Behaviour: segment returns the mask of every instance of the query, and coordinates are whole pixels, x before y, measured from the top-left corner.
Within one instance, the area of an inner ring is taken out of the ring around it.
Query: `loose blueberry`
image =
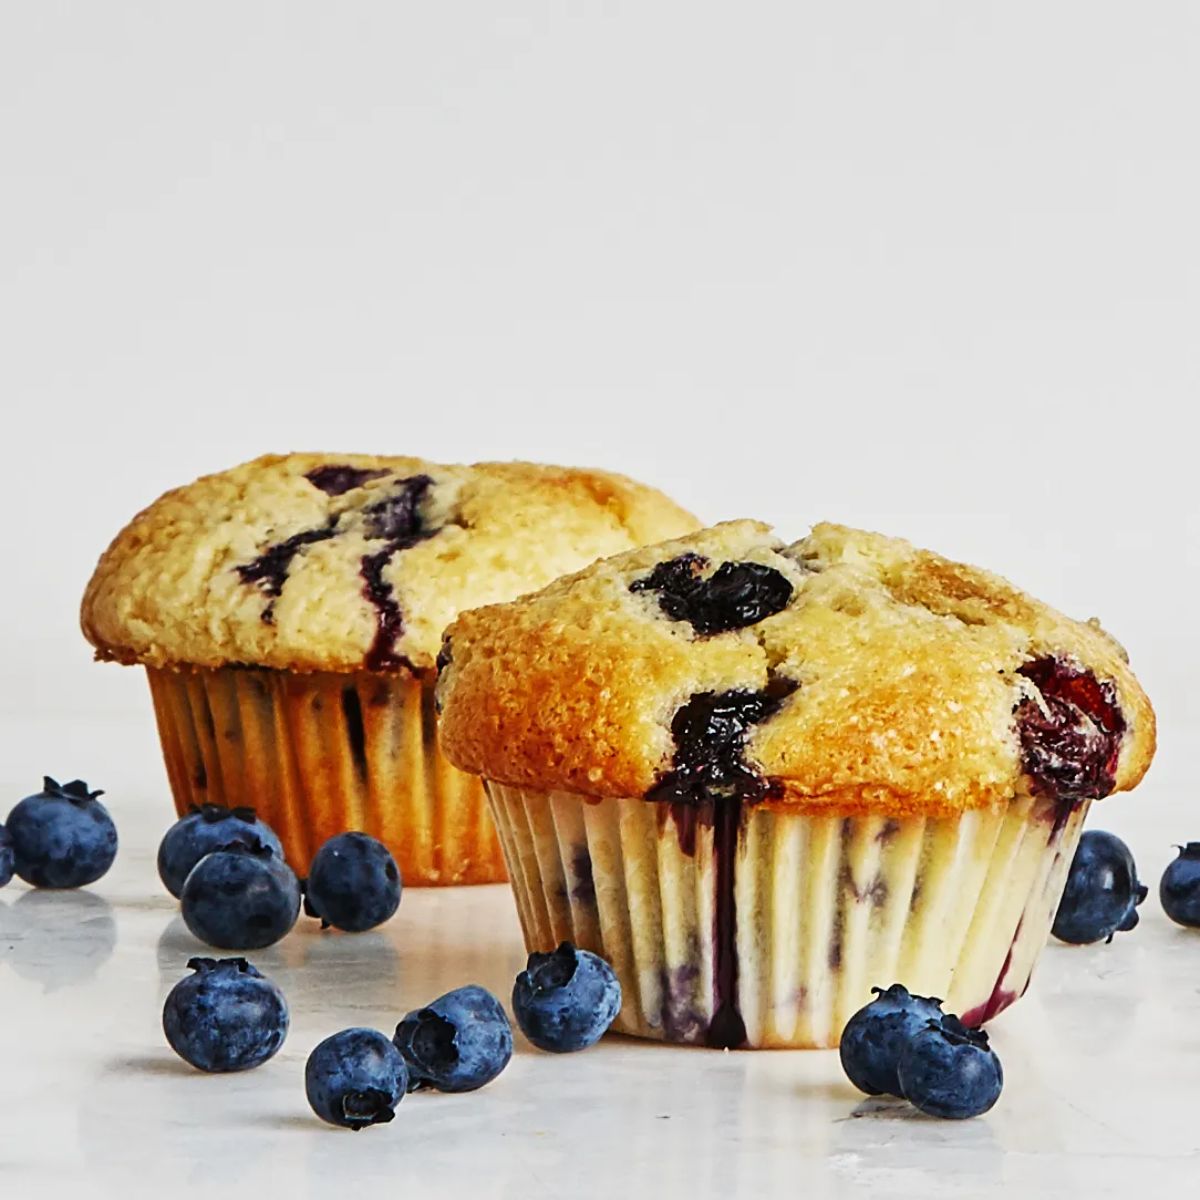
[[[896,983],[885,989],[873,988],[876,998],[861,1009],[851,1018],[842,1034],[839,1047],[842,1066],[851,1083],[860,1090],[870,1095],[884,1094],[902,1096],[896,1069],[903,1049],[915,1034],[942,1016],[940,999],[910,994],[903,985]]]
[[[300,888],[294,873],[268,846],[233,843],[203,857],[187,876],[181,895],[181,910],[185,923],[195,936],[215,947],[239,950],[260,949],[279,941],[294,925],[300,909]]]
[[[168,995],[163,1012],[163,1027],[169,1044],[184,1061],[205,1072],[229,1072],[254,1068],[273,1056],[283,1044],[289,1028],[288,1006],[280,989],[243,958],[212,959],[195,956],[186,965],[196,973],[179,981]]]
[[[579,950],[569,942],[563,942],[550,954],[533,952],[529,957],[527,968],[516,977],[512,997],[513,1010],[518,1024],[529,1041],[542,1050],[559,1053],[578,1051],[595,1044],[610,1027],[620,1010],[622,999],[620,983],[613,969],[605,960],[590,952]]]
[[[305,886],[305,912],[321,919],[323,929],[332,926],[345,931],[358,932],[374,928],[395,914],[400,901],[402,888],[400,874],[392,855],[382,843],[362,832],[348,832],[335,836],[324,843],[313,859]]]
[[[169,829],[160,844],[157,861],[159,875],[170,894],[177,898],[181,895],[184,882],[191,870],[202,857],[223,846],[238,843],[246,845],[264,844],[281,858],[285,855],[279,838],[267,824],[257,817],[253,808],[231,808],[208,804],[195,807]]]
[[[94,882],[106,873],[114,861],[118,844],[117,832],[109,812],[96,798],[104,793],[90,791],[83,781],[77,780],[61,785],[46,776],[43,791],[23,799],[9,814],[6,827],[11,841],[14,869],[21,878],[34,886],[50,888],[78,888]]]
[[[12,846],[12,840],[5,826],[0,825],[0,887],[4,887],[10,882],[14,872],[14,856]]]
[[[513,1046],[511,1024],[497,998],[481,986],[469,985],[444,994],[426,1007],[409,1013],[396,1028],[394,1043],[408,1064],[411,1090],[427,1087],[446,1092],[464,1092],[480,1088],[500,1074],[511,1058]]]
[[[1110,942],[1115,932],[1132,930],[1138,923],[1136,908],[1147,896],[1147,888],[1138,882],[1133,856],[1124,842],[1113,834],[1102,831],[1086,831],[1082,835],[1071,865],[1065,889],[1052,928],[1053,935],[1062,941],[1074,944],[1088,944],[1103,940]]]
[[[371,1125],[389,1122],[408,1089],[408,1071],[404,1058],[385,1035],[375,1030],[360,1027],[344,1030],[322,1041],[309,1056],[305,1070],[306,1095],[313,1110],[322,1120],[334,1125],[358,1130]]]
[[[1003,1074],[1001,1062],[989,1045],[988,1035],[981,1030],[968,1029],[952,1014],[929,1022],[907,1042],[898,1062],[898,1078],[903,1097],[927,1115],[949,1119],[966,1119],[983,1114],[993,1107],[1002,1090]]]
[[[701,573],[709,566],[709,560],[693,552],[657,565],[649,575],[632,583],[630,591],[656,591],[661,610],[674,620],[686,620],[702,637],[746,627],[783,610],[791,600],[793,588],[789,580],[775,568],[756,562],[725,562],[708,578]]]
[[[1160,898],[1164,911],[1171,920],[1183,926],[1200,927],[1200,843],[1192,842],[1179,848],[1179,855],[1165,870],[1160,883]]]

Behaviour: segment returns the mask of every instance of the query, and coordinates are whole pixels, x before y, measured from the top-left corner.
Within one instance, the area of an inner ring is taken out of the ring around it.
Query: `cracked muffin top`
[[[1071,803],[1135,786],[1149,765],[1155,746],[1155,716],[1118,643],[1094,622],[1075,622],[989,573],[915,548],[906,541],[821,523],[803,540],[787,546],[756,521],[737,521],[607,559],[520,600],[463,613],[448,631],[438,689],[443,750],[455,765],[509,785],[694,804],[715,797],[852,812],[867,808],[897,815],[951,813],[1026,793]]]
[[[694,530],[698,522],[661,493],[617,474],[526,463],[443,465],[406,457],[294,454],[264,457],[167,493],[131,521],[103,555],[84,594],[82,628],[100,658],[155,666],[248,664],[301,671],[432,670],[444,626],[462,609],[513,598],[606,555]]]

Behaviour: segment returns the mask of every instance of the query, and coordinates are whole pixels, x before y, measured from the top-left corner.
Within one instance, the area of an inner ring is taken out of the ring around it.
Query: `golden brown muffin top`
[[[603,556],[694,530],[698,522],[661,493],[618,474],[517,462],[446,466],[415,458],[356,455],[294,454],[264,457],[168,492],[133,519],[102,556],[82,600],[81,623],[99,658],[157,666],[251,664],[284,670],[432,669],[443,629],[461,609],[514,598]]]
[[[1155,748],[1155,716],[1118,643],[1095,624],[1071,620],[991,574],[880,535],[825,523],[788,547],[757,522],[738,520],[602,561],[517,601],[462,613],[450,628],[439,692],[443,749],[462,768],[510,785],[697,803],[712,795],[853,811],[866,807],[899,815],[950,813],[1031,791],[1073,801],[1133,787],[1145,773]]]

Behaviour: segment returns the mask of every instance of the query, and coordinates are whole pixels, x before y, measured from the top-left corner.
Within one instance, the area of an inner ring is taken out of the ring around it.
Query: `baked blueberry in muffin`
[[[444,752],[457,766],[487,779],[529,948],[544,953],[565,940],[604,956],[619,974],[626,1001],[616,1027],[630,1033],[726,1046],[831,1046],[880,978],[894,979],[916,994],[941,996],[973,1026],[993,1017],[1022,993],[1044,942],[1089,803],[1138,783],[1155,750],[1154,714],[1117,643],[1093,624],[1071,620],[994,575],[883,536],[825,523],[789,546],[756,523],[742,520],[604,560],[519,600],[463,613],[448,629],[450,653],[439,688]]]

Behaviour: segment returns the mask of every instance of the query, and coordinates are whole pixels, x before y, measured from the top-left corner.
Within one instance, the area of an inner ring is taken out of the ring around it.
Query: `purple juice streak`
[[[395,647],[404,629],[403,617],[391,583],[384,579],[383,572],[395,554],[436,534],[439,530],[422,528],[419,506],[434,482],[428,475],[419,475],[400,481],[399,490],[364,511],[367,537],[388,539],[381,549],[362,558],[359,572],[364,581],[363,594],[376,610],[376,632],[364,660],[368,670],[379,672],[411,667],[409,660],[396,652]]]
[[[272,545],[254,559],[235,568],[242,582],[254,585],[271,599],[260,615],[262,621],[271,625],[274,619],[274,602],[281,594],[293,560],[303,547],[335,537],[336,521],[335,517],[324,526],[299,532],[279,543]]]
[[[715,880],[714,946],[715,951],[714,1014],[708,1030],[707,1043],[715,1048],[738,1048],[746,1042],[746,1029],[738,1004],[738,984],[739,964],[737,946],[735,877],[736,855],[742,808],[741,800],[716,800],[713,824],[713,852]]]
[[[779,792],[779,784],[765,778],[744,759],[745,738],[750,727],[775,715],[798,685],[782,677],[772,677],[764,691],[733,690],[722,693],[696,693],[678,709],[671,724],[676,747],[671,767],[647,793],[645,799],[662,803],[658,827],[670,819],[675,825],[681,851],[690,858],[696,853],[698,827],[712,828],[714,879],[713,943],[714,947],[713,1014],[706,1039],[709,1045],[727,1049],[745,1044],[746,1027],[738,1009],[738,963],[735,889],[737,844],[744,806]]]
[[[1014,951],[1020,937],[1023,921],[1023,916],[1015,931],[1007,953],[988,1000],[964,1014],[961,1019],[964,1025],[978,1027],[996,1016],[1019,998],[1019,994],[1002,986],[1012,963]]]

